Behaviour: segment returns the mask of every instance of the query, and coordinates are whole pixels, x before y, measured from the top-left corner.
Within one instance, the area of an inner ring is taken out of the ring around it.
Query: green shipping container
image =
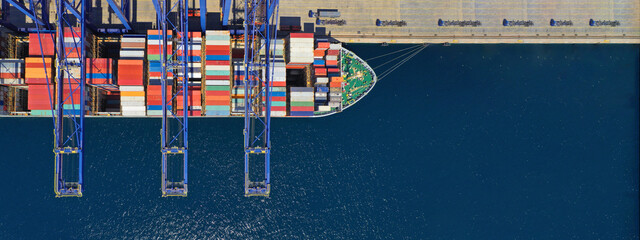
[[[314,103],[312,102],[301,102],[297,101],[299,102],[291,102],[290,105],[293,106],[314,106]]]
[[[230,40],[230,36],[226,35],[208,35],[204,38],[207,40]]]
[[[31,115],[38,116],[52,116],[52,111],[50,110],[31,110]]]
[[[230,106],[228,105],[206,105],[205,108],[208,111],[228,111],[230,110]]]
[[[206,85],[205,87],[206,91],[228,91],[230,90],[230,86],[226,85],[222,86],[215,85],[215,86],[210,85]]]
[[[282,107],[286,106],[286,102],[274,101],[272,101],[271,105],[274,106],[284,106]],[[313,106],[313,103],[312,104]]]
[[[230,71],[228,70],[206,70],[206,75],[213,76],[228,76],[230,75]]]

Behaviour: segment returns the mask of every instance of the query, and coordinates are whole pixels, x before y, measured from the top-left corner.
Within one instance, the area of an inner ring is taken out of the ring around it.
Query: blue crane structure
[[[245,104],[244,125],[244,149],[245,177],[244,192],[245,196],[269,196],[271,188],[270,181],[270,156],[271,148],[270,135],[271,113],[271,81],[273,73],[273,59],[271,55],[275,53],[275,43],[271,46],[277,35],[277,20],[279,0],[246,0],[244,10],[244,52],[245,74],[244,85],[245,89],[244,100]],[[263,181],[251,181],[249,167],[250,159],[264,157],[265,167],[265,177]],[[265,53],[264,59],[259,55],[262,49]]]
[[[81,197],[83,189],[84,131],[85,99],[85,75],[86,41],[85,0],[80,0],[71,4],[65,0],[59,0],[55,2],[57,7],[56,32],[56,42],[55,46],[56,54],[56,88],[54,101],[55,107],[53,115],[54,121],[54,134],[55,174],[55,192],[57,197]],[[67,169],[63,166],[74,164],[77,160],[77,175],[74,174],[75,168]],[[79,102],[74,102],[74,94],[80,95]],[[65,29],[69,29],[69,35],[65,36]],[[65,42],[65,38],[73,40]]]
[[[188,163],[188,96],[187,92],[189,73],[187,66],[189,45],[188,22],[188,0],[181,0],[173,2],[166,0],[152,0],[157,13],[158,31],[160,37],[162,75],[161,79],[162,93],[162,125],[161,134],[162,172],[162,197],[181,196],[186,197],[188,192],[188,173],[187,169]],[[183,101],[182,116],[179,116],[169,108],[178,95],[182,95]],[[168,77],[168,72],[177,73],[177,82],[174,93],[167,91],[167,86],[174,86],[172,78]],[[168,32],[170,28],[177,38],[177,46],[168,54],[168,45],[173,44],[172,34]],[[176,13],[173,20],[170,15],[174,9]],[[171,165],[179,170],[174,169]]]

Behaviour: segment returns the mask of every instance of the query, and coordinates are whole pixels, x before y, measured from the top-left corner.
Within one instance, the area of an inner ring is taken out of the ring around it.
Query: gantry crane
[[[56,197],[81,197],[83,184],[84,136],[85,94],[85,77],[86,40],[85,1],[81,0],[75,5],[63,0],[56,0],[57,13],[56,26],[56,77],[55,106],[54,148],[56,167],[55,175]],[[65,171],[65,164],[74,164],[77,160],[77,176],[71,172]]]
[[[189,74],[187,66],[189,47],[188,40],[188,0],[181,0],[173,2],[165,0],[152,0],[157,13],[158,31],[160,37],[162,75],[161,79],[162,87],[162,118],[161,141],[162,165],[162,196],[187,196],[188,188],[188,105],[187,83]],[[178,95],[182,95],[183,99],[182,116],[179,116],[169,108],[174,100]],[[168,54],[168,46],[172,44],[172,33],[179,39],[177,46]],[[168,72],[177,73],[177,84],[168,76]],[[174,93],[168,91],[166,86],[176,86]],[[174,8],[176,12],[174,20],[170,17]],[[170,166],[181,165],[181,169],[174,169]]]
[[[245,178],[244,191],[245,196],[269,196],[271,188],[270,181],[270,158],[271,146],[270,137],[271,103],[271,81],[273,73],[272,55],[275,51],[275,43],[271,49],[272,40],[276,40],[277,30],[278,0],[246,0],[244,11],[245,20],[244,25],[244,52],[245,74],[244,84],[245,90],[244,98],[245,102],[244,127],[244,148]],[[250,176],[249,163],[254,158],[264,157],[265,167],[265,181],[252,181]],[[260,57],[260,49],[265,49],[265,59]],[[260,72],[264,70],[264,75]]]

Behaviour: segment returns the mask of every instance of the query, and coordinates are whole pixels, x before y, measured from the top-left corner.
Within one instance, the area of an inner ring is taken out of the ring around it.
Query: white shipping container
[[[144,87],[142,86],[119,86],[119,90],[122,91],[144,91]]]
[[[272,117],[283,117],[287,116],[286,113],[286,111],[272,111],[271,114]]]
[[[203,65],[199,62],[189,62],[188,65],[188,67],[195,68],[199,68]]]
[[[141,51],[120,51],[120,57],[123,58],[143,58],[144,56],[144,50],[139,50]]]
[[[331,111],[331,107],[329,106],[318,106],[318,110],[323,112],[327,111]]]
[[[337,60],[338,58],[338,56],[334,56],[328,55],[324,58],[327,60]]]
[[[147,41],[147,45],[161,45],[162,41],[161,40],[153,39],[148,39]]]
[[[290,96],[292,97],[296,97],[300,96],[302,97],[313,96],[314,94],[314,92],[310,91],[312,92],[290,92]]]
[[[308,97],[292,97],[290,98],[290,102],[312,102],[314,101],[314,97],[312,96]]]
[[[302,44],[300,43],[309,44],[314,44],[314,39],[312,38],[291,38],[290,37],[289,42],[290,45],[295,44]]]
[[[230,85],[230,81],[228,80],[206,80],[205,85]]]
[[[121,101],[136,101],[144,103],[145,101],[145,97],[143,96],[121,96]]]
[[[228,35],[231,33],[227,30],[209,30],[205,32],[207,36],[208,35]]]
[[[207,40],[206,43],[206,45],[210,45],[225,46],[230,46],[230,40]]]
[[[132,112],[142,112],[146,111],[146,107],[144,106],[122,106],[122,111],[125,112],[131,111]]]
[[[333,107],[337,108],[342,106],[342,102],[341,101],[337,101],[335,102],[329,102],[329,106],[332,107]]]
[[[317,77],[316,79],[316,83],[328,83],[329,81],[328,77]]]
[[[205,70],[228,70],[226,71],[230,70],[230,66],[228,65],[206,65],[205,68]]]
[[[146,116],[146,111],[122,111],[122,116]]]
[[[144,102],[134,101],[121,101],[121,104],[120,105],[124,107],[125,106],[144,106]]]
[[[144,43],[146,40],[146,38],[144,37],[135,38],[127,37],[122,37],[121,42],[128,43]]]

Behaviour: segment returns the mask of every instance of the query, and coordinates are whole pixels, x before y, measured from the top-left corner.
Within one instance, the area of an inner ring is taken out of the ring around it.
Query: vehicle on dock
[[[391,26],[400,27],[407,26],[407,25],[406,21],[402,20],[385,20],[383,21],[379,19],[376,19],[376,26]]]

